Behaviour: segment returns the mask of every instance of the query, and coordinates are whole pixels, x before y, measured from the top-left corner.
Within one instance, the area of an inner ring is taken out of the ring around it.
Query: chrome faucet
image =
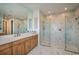
[[[17,33],[17,36],[20,36],[19,30]]]
[[[18,22],[17,30],[18,28],[16,35],[16,36],[20,36],[19,27],[20,29],[20,24]]]

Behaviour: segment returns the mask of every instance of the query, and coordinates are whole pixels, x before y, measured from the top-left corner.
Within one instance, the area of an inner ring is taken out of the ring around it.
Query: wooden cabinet
[[[1,51],[0,50],[0,55],[11,55],[12,54],[11,49],[11,47],[5,49]]]
[[[31,49],[31,43],[30,45],[31,41],[30,40],[26,40],[25,43],[25,54],[27,54]]]
[[[34,37],[31,37],[30,41],[31,39],[31,49],[33,49],[34,45]]]
[[[11,43],[8,44],[0,45],[0,55],[11,55],[12,53],[11,49],[12,49],[11,47]]]
[[[12,47],[13,51],[13,55],[24,55],[24,43],[19,43],[21,44],[18,44]]]
[[[0,36],[5,35],[5,33],[3,31],[1,34],[0,32]]]
[[[26,54],[36,46],[37,46],[38,42],[38,36],[36,35],[34,36],[32,36],[28,38],[25,42],[25,52]]]
[[[38,37],[39,36],[34,36],[34,47],[37,46],[38,42],[38,39],[37,41]]]
[[[31,49],[32,49],[37,45],[38,41],[37,38],[38,40],[38,36],[32,36],[31,39]]]
[[[7,44],[1,45],[0,46],[0,55],[22,55],[26,54],[32,50],[36,45],[37,47],[38,40],[38,36],[36,34],[35,36],[27,37],[13,42]]]
[[[12,43],[12,47],[13,55],[23,55],[24,53],[24,39],[21,39]]]

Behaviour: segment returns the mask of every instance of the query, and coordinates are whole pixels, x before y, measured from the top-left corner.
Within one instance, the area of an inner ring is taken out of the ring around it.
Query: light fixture
[[[47,19],[48,17],[48,19],[52,19],[52,15],[48,15]]]
[[[66,14],[62,13],[63,16],[66,16],[64,15]]]
[[[52,13],[50,12],[52,11],[48,11],[48,14]]]
[[[65,9],[66,12],[67,10],[67,8],[63,8]]]

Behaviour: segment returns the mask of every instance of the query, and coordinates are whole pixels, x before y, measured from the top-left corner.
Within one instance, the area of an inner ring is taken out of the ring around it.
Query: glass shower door
[[[48,19],[44,20],[40,23],[42,23],[41,26],[41,37],[40,44],[46,46],[50,47],[50,43],[51,45],[50,40],[50,20]]]
[[[79,53],[79,18],[74,17],[70,19],[69,20],[66,16],[65,27],[65,49],[68,51],[76,52]]]

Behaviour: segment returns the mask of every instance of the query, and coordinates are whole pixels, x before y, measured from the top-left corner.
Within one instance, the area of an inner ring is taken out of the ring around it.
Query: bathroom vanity
[[[8,35],[0,36],[0,55],[24,55],[28,54],[31,50],[37,46],[38,42],[38,35],[35,33],[25,33],[23,34],[22,34],[19,36],[18,37],[14,35]]]

